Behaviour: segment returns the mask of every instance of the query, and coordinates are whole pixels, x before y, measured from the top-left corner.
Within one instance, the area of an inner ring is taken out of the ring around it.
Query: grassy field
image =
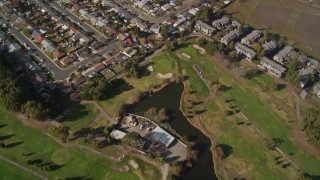
[[[0,179],[3,180],[21,179],[35,180],[39,178],[35,177],[31,174],[11,164],[1,160],[0,163],[0,168],[1,170],[0,175]]]
[[[156,167],[142,163],[138,160],[141,164],[141,168],[137,170],[130,169],[128,172],[121,172],[117,170],[127,163],[128,158],[121,162],[116,162],[103,158],[85,150],[82,150],[76,147],[63,147],[47,136],[45,135],[39,130],[24,126],[21,122],[15,119],[12,115],[8,114],[2,105],[0,105],[1,129],[0,128],[1,135],[11,135],[13,136],[1,140],[7,145],[12,146],[9,148],[0,148],[0,154],[49,178],[50,179],[77,177],[81,177],[97,179],[142,179],[139,177],[149,177],[156,179],[161,176]],[[38,160],[43,161],[40,163],[54,163],[61,167],[50,172],[41,171],[38,167],[31,165],[27,165],[27,160]],[[16,179],[15,177],[19,176],[19,171],[15,171],[14,167],[6,166],[8,170],[3,171],[1,167],[1,179]],[[117,158],[121,156],[120,152],[112,146],[108,146],[106,149],[112,148],[109,151],[118,152]],[[24,156],[21,154],[28,154],[32,154],[28,156]],[[25,174],[23,171],[21,175]],[[4,166],[1,163],[0,166]]]
[[[303,170],[313,175],[320,175],[319,166],[320,160],[318,156],[303,151],[302,145],[297,143],[293,135],[294,125],[297,121],[295,114],[296,106],[295,97],[286,89],[279,91],[272,90],[271,86],[275,83],[274,79],[264,74],[260,74],[252,79],[235,79],[229,74],[217,69],[217,67],[208,55],[201,55],[190,45],[194,42],[191,39],[183,44],[176,52],[164,52],[154,59],[155,63],[154,68],[160,61],[163,73],[170,72],[177,68],[180,75],[184,73],[192,86],[191,88],[196,91],[195,95],[202,101],[209,95],[208,89],[192,68],[192,64],[198,64],[204,72],[204,77],[213,82],[219,80],[219,82],[231,88],[224,92],[220,92],[214,96],[213,100],[209,102],[203,115],[203,124],[226,150],[227,157],[224,164],[231,178],[237,178],[246,177],[250,179],[297,179],[298,173],[290,167],[285,167],[288,163],[280,155],[275,152],[267,150],[262,136],[255,130],[254,126],[243,120],[243,117],[236,113],[230,116],[226,115],[226,111],[232,109],[229,103],[226,103],[226,99],[233,99],[233,103],[236,104],[261,132],[269,138],[278,140],[280,143],[279,147]],[[153,75],[145,77],[142,84],[129,83],[135,88],[144,89],[148,87],[146,81],[151,80]],[[187,53],[192,59],[183,58],[180,53]],[[246,69],[252,68],[245,63],[240,64]],[[114,102],[119,101],[118,97],[112,100]],[[243,121],[244,125],[237,124]],[[178,67],[171,67],[176,64]]]
[[[75,131],[80,130],[80,129],[85,127],[97,117],[99,113],[99,111],[94,105],[88,104],[86,105],[80,105],[75,108],[70,114],[64,116],[64,117],[61,121],[61,123],[65,126],[69,126],[71,130]]]
[[[271,31],[278,33],[286,37],[288,43],[310,54],[319,58],[320,56],[320,44],[318,43],[320,40],[320,34],[318,33],[320,30],[320,15],[320,6],[316,7],[304,2],[297,0],[248,0],[244,2],[236,1],[226,8],[226,12],[231,14],[238,19],[253,26],[257,28],[261,28],[266,27],[271,28]],[[315,4],[319,4],[318,0]],[[309,48],[310,46],[312,50]]]

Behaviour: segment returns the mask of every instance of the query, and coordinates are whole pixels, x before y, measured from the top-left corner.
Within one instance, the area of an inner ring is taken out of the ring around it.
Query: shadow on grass
[[[87,108],[86,110],[86,106],[82,105],[78,105],[71,113],[71,114],[65,116],[61,121],[62,122],[71,121],[75,121],[80,119],[88,115],[90,112]]]
[[[10,135],[8,135],[0,136],[0,141],[3,141],[8,139],[16,135],[14,134]]]
[[[79,176],[77,177],[72,177],[64,178],[67,180],[90,180],[94,179],[87,176]]]
[[[115,89],[107,95],[105,96],[103,100],[111,99],[117,96],[118,95],[122,94],[124,92],[132,90],[134,87],[128,83],[123,79],[117,79],[116,81],[115,79],[114,85]]]
[[[17,146],[25,142],[16,142],[14,143],[7,144],[6,143],[5,148],[12,148]]]
[[[6,124],[1,124],[0,127],[0,129],[8,125]]]
[[[226,158],[232,154],[233,152],[233,147],[229,145],[225,144],[220,144],[215,147],[220,147],[222,150],[224,154],[224,158]]]

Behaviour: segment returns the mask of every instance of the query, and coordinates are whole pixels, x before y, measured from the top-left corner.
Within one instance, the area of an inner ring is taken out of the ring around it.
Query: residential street
[[[101,50],[94,55],[80,62],[76,63],[70,67],[66,69],[63,69],[57,66],[47,55],[30,40],[14,27],[10,27],[10,28],[9,32],[13,35],[22,43],[26,43],[30,48],[34,50],[38,57],[45,60],[45,62],[44,62],[47,66],[52,72],[54,76],[55,80],[63,80],[69,77],[69,75],[80,67],[80,66],[88,64],[88,63],[96,58],[96,55],[102,56],[106,54],[112,50],[117,48],[117,46],[116,42],[112,41],[106,46]],[[1,23],[10,24],[0,13],[1,18],[0,21]]]
[[[57,10],[66,15],[66,17],[70,19],[73,22],[77,24],[84,30],[87,32],[93,32],[97,38],[97,39],[101,40],[105,45],[107,42],[107,38],[101,33],[94,28],[89,25],[81,20],[81,19],[68,10],[63,7],[58,3],[56,1],[52,1],[50,4]]]

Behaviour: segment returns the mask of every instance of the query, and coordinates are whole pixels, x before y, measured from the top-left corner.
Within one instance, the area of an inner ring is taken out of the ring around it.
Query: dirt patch
[[[156,77],[160,79],[168,79],[172,77],[174,75],[171,73],[164,74],[158,73],[157,73]]]
[[[198,50],[200,54],[205,54],[206,50],[205,52],[205,49],[196,44],[193,44],[193,48],[197,49]]]
[[[131,160],[130,159],[129,164],[133,169],[138,169],[139,168],[139,164],[133,160]]]
[[[299,147],[303,149],[303,151],[307,152],[308,153],[316,156],[320,156],[320,151],[315,148],[317,147],[315,147],[307,141],[307,138],[306,138],[304,133],[299,130],[298,127],[294,127],[293,134],[293,136],[295,140],[299,145]]]

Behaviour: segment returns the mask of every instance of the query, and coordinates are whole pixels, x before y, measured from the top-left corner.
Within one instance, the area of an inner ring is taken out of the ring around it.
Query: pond
[[[203,180],[208,179],[212,180],[217,179],[213,169],[212,154],[210,150],[211,142],[209,138],[207,137],[200,131],[189,123],[180,110],[180,99],[184,88],[182,83],[171,83],[159,91],[155,93],[150,97],[143,100],[137,103],[132,107],[132,111],[139,112],[143,112],[147,110],[152,107],[160,108],[164,108],[170,112],[171,119],[170,124],[174,130],[182,136],[184,136],[195,143],[198,151],[199,149],[199,156],[197,161],[194,167],[183,176],[183,179],[191,179],[189,180],[199,179]]]

